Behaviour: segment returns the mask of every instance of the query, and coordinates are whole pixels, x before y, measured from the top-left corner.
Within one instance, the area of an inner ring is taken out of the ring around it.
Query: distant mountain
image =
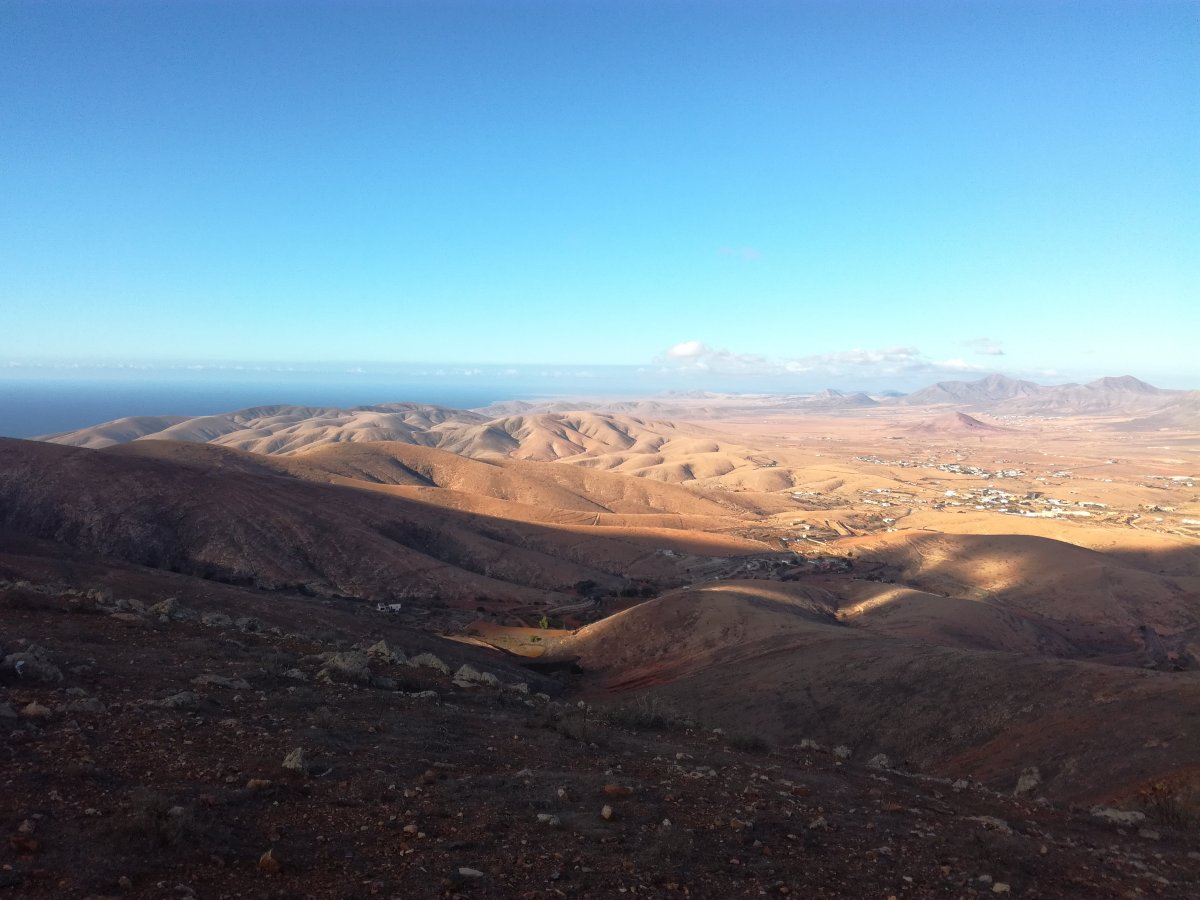
[[[1137,418],[1114,427],[1118,430],[1129,431],[1144,431],[1165,429],[1176,430],[1184,430],[1200,432],[1200,391],[1193,391],[1184,394],[1175,400],[1151,415]]]
[[[878,401],[862,391],[849,393],[834,389],[828,388],[806,399],[802,403],[796,404],[796,408],[843,409],[847,409],[871,407],[879,405]]]
[[[1013,399],[1019,397],[1035,396],[1046,390],[1043,386],[1027,381],[1013,379],[997,373],[975,381],[945,381],[917,391],[902,398],[900,402],[906,405],[927,405],[940,404],[973,405]]]
[[[950,381],[940,382],[903,397],[898,402],[904,405],[951,405],[1013,415],[1131,415],[1150,412],[1179,396],[1181,392],[1160,389],[1132,376],[1104,377],[1085,384],[1072,383],[1047,386],[994,374],[975,381]]]
[[[1086,384],[1066,384],[1042,388],[1037,394],[1011,400],[998,407],[997,411],[1013,414],[1077,415],[1097,414],[1104,415],[1128,415],[1148,412],[1164,405],[1179,396],[1180,392],[1160,389],[1131,376],[1101,378]]]
[[[1098,391],[1108,391],[1125,392],[1152,395],[1160,395],[1168,392],[1153,386],[1133,376],[1128,375],[1116,377],[1103,377],[1090,382],[1086,386]]]

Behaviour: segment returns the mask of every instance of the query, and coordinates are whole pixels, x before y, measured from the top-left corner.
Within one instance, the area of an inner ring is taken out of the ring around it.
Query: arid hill
[[[670,483],[692,482],[696,488],[767,492],[782,490],[792,486],[791,476],[757,451],[725,439],[698,425],[644,419],[620,414],[585,412],[522,414],[487,420],[474,413],[426,406],[387,412],[378,407],[349,410],[272,407],[177,422],[162,431],[138,430],[125,420],[48,438],[51,443],[91,447],[156,440],[204,442],[270,456],[300,456],[325,446],[386,441],[442,449],[458,455],[488,460],[511,459],[539,461],[558,461]]]
[[[1115,425],[1113,430],[1134,431],[1178,430],[1200,434],[1200,391],[1193,391],[1182,395],[1153,414]]]
[[[584,580],[615,588],[630,578],[671,579],[680,577],[685,556],[693,548],[710,558],[767,549],[745,539],[656,528],[611,529],[583,524],[555,527],[443,507],[435,499],[392,496],[347,484],[327,483],[330,468],[289,470],[282,458],[251,455],[221,447],[148,441],[99,451],[8,439],[0,441],[0,528],[115,559],[231,582],[382,600],[417,597],[467,603],[480,596],[509,603],[542,604]],[[675,556],[658,553],[668,547]]]
[[[905,406],[938,405],[949,404],[1007,414],[1064,416],[1069,415],[1123,415],[1149,411],[1166,405],[1181,393],[1157,388],[1132,376],[1106,377],[1084,384],[1041,385],[1000,375],[990,375],[974,382],[954,381],[941,382],[903,397],[899,402]]]
[[[1020,397],[1038,396],[1046,388],[1033,382],[1014,379],[998,374],[993,374],[975,381],[948,381],[940,382],[902,397],[900,402],[906,405],[927,405],[950,404],[976,406],[994,403]]]
[[[962,412],[954,412],[939,416],[933,419],[911,426],[907,430],[913,433],[922,434],[978,434],[1011,432],[1011,429],[984,422],[972,416]]]
[[[484,417],[470,411],[410,403],[393,403],[348,409],[332,407],[270,406],[252,408],[226,414],[196,417],[129,418],[44,438],[54,443],[98,449],[115,444],[145,439],[214,443],[262,453],[280,454],[294,452],[315,445],[340,442],[393,440],[417,443],[431,443],[421,438],[429,429],[446,422],[473,424],[484,421]]]
[[[596,696],[617,703],[645,695],[678,710],[700,712],[723,728],[761,733],[769,742],[787,745],[809,740],[828,745],[844,744],[860,759],[882,752],[901,765],[951,777],[974,776],[1002,791],[1013,791],[1022,773],[1037,769],[1036,793],[1080,800],[1133,794],[1153,778],[1188,777],[1200,763],[1200,738],[1181,724],[1200,713],[1200,673],[1160,673],[1014,653],[964,649],[882,635],[837,621],[827,612],[833,598],[814,587],[753,582],[728,582],[678,590],[582,629],[563,643],[562,651],[580,657]],[[1138,723],[1137,728],[1113,728],[1117,721]]]
[[[1014,624],[988,624],[988,613],[999,611],[1022,619],[1022,627],[1036,632],[1046,647],[1061,646],[1050,654],[1091,660],[1145,652],[1126,661],[1138,666],[1150,663],[1152,656],[1169,651],[1189,656],[1200,649],[1200,577],[1196,572],[1197,548],[1180,552],[1180,571],[1164,574],[1162,557],[1097,551],[1042,537],[1009,534],[981,535],[908,531],[839,540],[836,551],[852,555],[860,567],[881,564],[877,577],[885,581],[925,593],[925,598],[908,598],[880,593],[873,599],[860,601],[866,619],[885,618],[915,601],[928,602],[929,596],[955,599],[966,615],[978,618],[974,628],[959,620],[953,632],[970,643],[984,641],[982,632],[991,632],[995,648],[1039,652],[1034,648],[1005,644]],[[936,619],[932,608],[924,615]]]

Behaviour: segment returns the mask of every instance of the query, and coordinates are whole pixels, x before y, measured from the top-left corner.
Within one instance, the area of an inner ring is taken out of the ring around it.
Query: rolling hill
[[[678,580],[692,549],[712,558],[767,549],[751,540],[661,527],[550,526],[503,515],[505,501],[480,493],[494,504],[486,513],[443,506],[435,498],[392,495],[355,485],[363,479],[334,474],[340,471],[363,473],[362,457],[342,465],[333,449],[314,466],[214,446],[172,442],[138,442],[98,451],[7,439],[0,441],[0,529],[110,558],[232,583],[376,600],[420,598],[466,603],[481,595],[511,604],[544,604],[582,580],[617,588],[629,578]],[[522,495],[534,506],[554,501],[578,507],[586,501],[568,488],[530,485],[527,477],[502,470],[493,478],[464,466],[464,488]],[[428,460],[408,466],[392,458],[393,484],[417,489],[451,477]],[[688,509],[728,512],[687,494]],[[671,490],[657,492],[664,510],[670,509]],[[620,490],[606,482],[615,506],[620,504]],[[608,509],[593,499],[583,513]],[[369,465],[390,465],[374,457]]]
[[[953,647],[877,634],[835,622],[824,609],[827,598],[811,586],[729,582],[678,590],[579,630],[564,641],[560,651],[581,659],[596,699],[624,703],[632,696],[650,696],[671,708],[703,715],[706,722],[744,733],[759,734],[773,745],[790,746],[805,740],[846,745],[857,758],[883,752],[897,765],[955,777],[971,774],[1003,792],[1012,792],[1020,775],[1032,766],[1039,772],[1038,792],[1054,797],[1085,800],[1134,790],[1151,778],[1192,771],[1200,762],[1200,737],[1179,723],[1200,713],[1200,673],[1158,673],[1015,653]],[[1113,728],[1113,721],[1137,721],[1138,728]],[[1165,758],[1158,740],[1170,742],[1171,754]]]

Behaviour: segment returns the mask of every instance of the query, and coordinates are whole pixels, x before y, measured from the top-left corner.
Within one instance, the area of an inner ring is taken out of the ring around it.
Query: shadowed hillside
[[[197,445],[161,444],[97,451],[6,439],[0,443],[0,527],[121,560],[228,581],[374,599],[413,597],[440,598],[466,602],[478,594],[523,603],[541,603],[548,592],[563,591],[584,580],[616,588],[628,578],[673,579],[681,574],[679,558],[657,553],[659,548],[696,546],[709,556],[736,555],[759,547],[743,539],[632,530],[625,532],[582,526],[563,529],[443,508],[438,505],[342,485],[302,480],[276,459]]]
[[[1024,770],[1034,765],[1039,771],[1038,793],[1082,799],[1132,792],[1147,780],[1175,771],[1185,774],[1200,763],[1200,738],[1180,723],[1200,714],[1200,673],[1151,673],[1079,662],[945,647],[919,641],[889,639],[837,623],[822,607],[830,599],[814,589],[733,582],[679,590],[587,627],[563,642],[562,651],[579,657],[598,696],[617,703],[645,693],[679,709],[702,711],[708,720],[727,728],[760,733],[773,744],[795,744],[805,739],[848,746],[858,759],[882,752],[899,764],[955,777],[968,773],[1010,792]],[[1138,721],[1137,729],[1113,729],[1113,721]]]

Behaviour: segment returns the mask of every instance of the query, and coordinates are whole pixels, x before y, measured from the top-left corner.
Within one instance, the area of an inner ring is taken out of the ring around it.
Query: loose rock
[[[449,667],[440,659],[431,653],[425,652],[409,659],[407,664],[412,667],[421,667],[433,669],[443,674],[450,675]]]
[[[43,719],[51,717],[53,714],[49,708],[35,701],[32,701],[20,710],[20,716],[30,719]]]
[[[324,654],[325,665],[318,673],[318,680],[331,683],[343,681],[365,684],[371,681],[371,674],[368,655],[361,651],[347,651]]]
[[[217,687],[235,690],[249,690],[252,686],[241,677],[233,678],[218,675],[206,674],[194,678],[191,683],[197,686],[208,686]]]
[[[1146,820],[1146,815],[1140,811],[1122,810],[1109,807],[1095,806],[1090,811],[1092,816],[1119,825],[1139,825]]]
[[[303,748],[296,748],[285,756],[281,766],[286,770],[297,772],[303,774],[307,774],[309,766],[307,756]]]
[[[1037,767],[1030,767],[1025,770],[1019,778],[1013,792],[1014,796],[1021,796],[1033,792],[1041,783],[1040,772]]]
[[[193,692],[189,691],[183,691],[158,701],[155,705],[167,709],[195,709],[199,704],[200,697]]]

